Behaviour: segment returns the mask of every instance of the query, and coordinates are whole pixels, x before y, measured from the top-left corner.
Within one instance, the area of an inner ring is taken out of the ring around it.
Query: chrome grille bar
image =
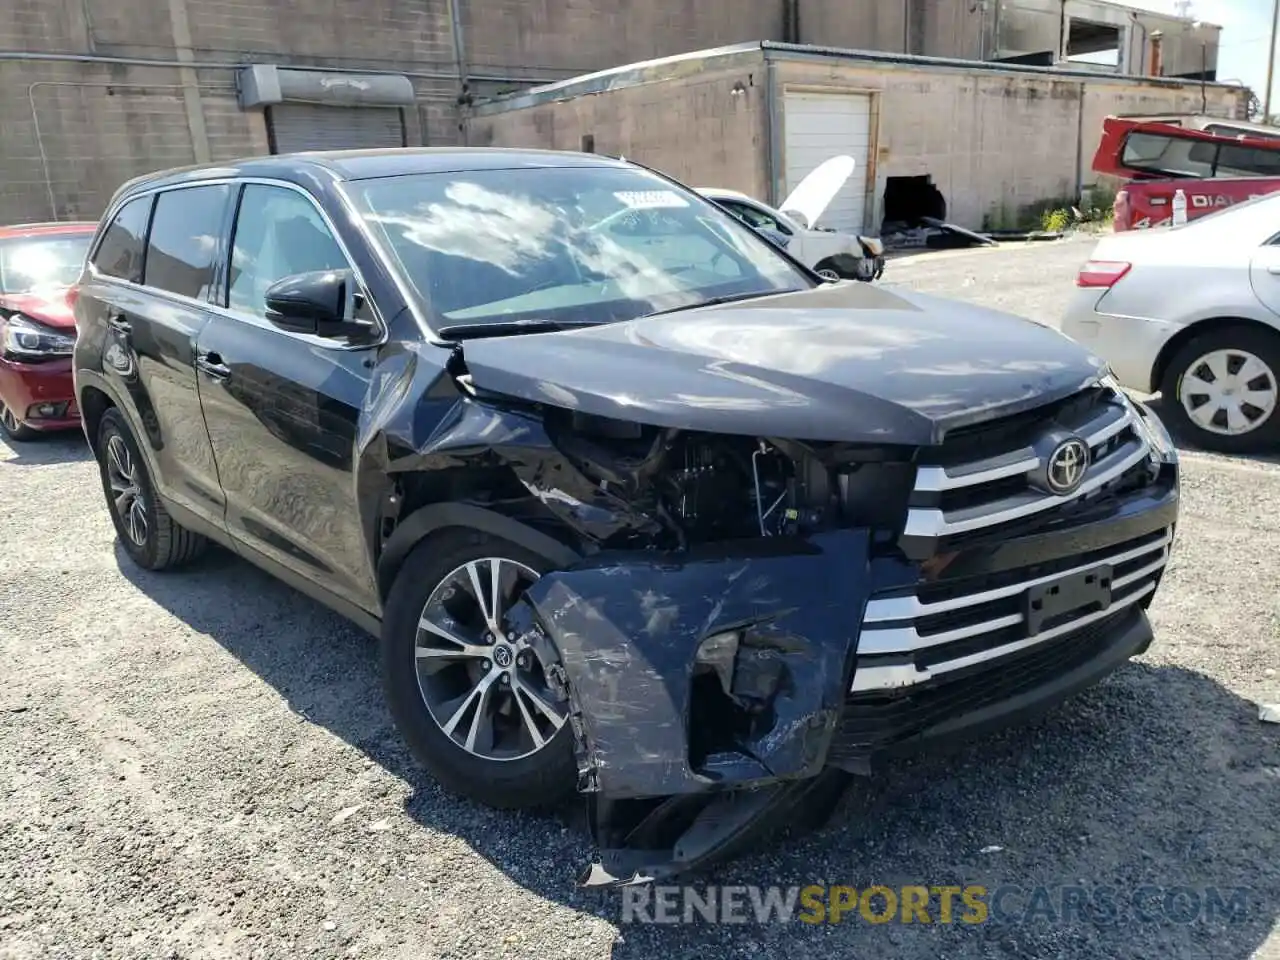
[[[919,667],[913,664],[875,665],[859,665],[855,672],[851,692],[887,691],[924,683],[951,672],[1009,655],[1081,629],[1106,618],[1129,606],[1137,603],[1155,590],[1154,581],[1119,599],[1114,599],[1108,609],[1091,613],[1031,637],[927,667]]]
[[[1160,539],[1093,562],[1079,565],[1066,570],[1000,587],[981,591],[931,603],[922,603],[915,595],[874,599],[868,603],[864,619],[864,625],[918,619],[1012,597],[1032,588],[1106,564],[1117,566],[1159,551],[1164,556],[1172,541],[1172,535],[1166,532]],[[1123,584],[1118,580],[1113,583],[1113,588]]]
[[[1010,477],[1031,473],[1043,467],[1043,461],[1029,445],[1008,453],[956,467],[924,466],[919,468],[915,488],[917,492],[940,492],[985,484]],[[1080,429],[1081,437],[1093,450],[1135,424],[1136,413],[1122,402],[1107,403],[1103,411]]]
[[[1002,500],[949,514],[938,508],[911,508],[904,531],[906,537],[940,538],[1013,521],[1078,500],[1114,481],[1150,455],[1149,444],[1135,431],[1131,439],[1111,453],[1092,464],[1082,484],[1071,494],[1063,496],[1032,490]]]

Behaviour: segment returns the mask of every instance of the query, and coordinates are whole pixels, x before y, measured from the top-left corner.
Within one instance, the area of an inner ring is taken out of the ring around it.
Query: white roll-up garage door
[[[273,152],[278,154],[304,151],[399,147],[405,146],[405,131],[401,109],[396,107],[366,107],[329,106],[307,103],[278,103],[266,109]]]
[[[785,166],[787,192],[793,191],[803,178],[826,160],[839,155],[851,155],[856,163],[855,171],[821,218],[820,224],[828,228],[862,231],[865,227],[867,174],[870,166],[871,130],[871,96],[867,94],[788,92],[784,94]]]

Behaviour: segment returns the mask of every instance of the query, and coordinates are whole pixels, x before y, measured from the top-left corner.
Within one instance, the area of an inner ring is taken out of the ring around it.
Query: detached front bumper
[[[1162,576],[1177,514],[1176,464],[1169,463],[1157,483],[1081,512],[1071,524],[975,540],[922,560],[874,553],[868,531],[840,531],[796,541],[763,540],[667,562],[659,555],[598,556],[583,566],[547,575],[531,588],[521,611],[525,635],[553,664],[548,677],[568,704],[579,759],[579,787],[591,799],[593,828],[602,856],[580,879],[584,886],[619,885],[673,877],[724,859],[777,826],[819,825],[829,815],[851,774],[868,774],[908,752],[957,743],[1051,708],[1145,650],[1153,637],[1144,611]],[[1083,584],[1090,571],[1105,571],[1105,593]],[[1068,598],[1044,601],[1056,585]]]

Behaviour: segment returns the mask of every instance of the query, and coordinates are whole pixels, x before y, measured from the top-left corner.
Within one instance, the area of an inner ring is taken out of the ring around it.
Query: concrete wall
[[[1014,226],[1024,209],[1049,200],[1077,198],[1079,187],[1096,181],[1089,167],[1099,142],[1103,117],[1117,113],[1200,113],[1202,89],[1196,84],[1169,86],[1118,81],[1103,77],[1096,80],[905,66],[884,67],[834,62],[779,62],[777,72],[780,85],[870,91],[878,94],[879,125],[868,178],[870,229],[877,229],[883,216],[883,196],[887,177],[931,175],[948,202],[948,219],[970,228]],[[1206,90],[1208,113],[1226,117],[1237,116],[1240,93],[1211,87]]]
[[[180,46],[190,59],[202,63],[266,62],[275,64],[435,74],[414,80],[420,101],[407,119],[411,135],[427,142],[452,143],[458,140],[457,86],[448,0],[67,0],[11,0],[0,19],[0,51],[28,54],[68,54],[105,59],[91,63],[0,57],[0,223],[51,218],[96,217],[119,184],[131,176],[171,166],[268,152],[265,127],[261,113],[240,111],[235,99],[235,69],[188,69],[107,63],[109,57],[175,62]]]
[[[900,53],[910,51],[948,57],[979,57],[982,15],[970,12],[972,0],[797,0],[799,37],[789,36],[786,24],[787,0],[669,0],[647,4],[626,0],[460,0],[469,72],[556,79],[630,63],[741,42],[768,40]]]
[[[626,156],[693,186],[722,187],[762,196],[767,188],[766,159],[767,153],[765,83],[762,58],[754,69],[693,73],[686,77],[542,104],[528,109],[477,117],[470,120],[468,141],[475,146],[509,146],[580,150],[584,134],[594,137],[595,153]]]
[[[601,70],[624,64],[741,42],[784,39],[784,0],[668,0],[643,4],[628,0],[461,0],[467,65],[471,73],[554,78]]]
[[[972,228],[1015,227],[1031,207],[1053,200],[1075,200],[1081,187],[1096,182],[1089,166],[1100,138],[1102,118],[1113,113],[1200,113],[1202,92],[1198,84],[1163,85],[1096,79],[814,58],[775,61],[779,103],[788,89],[862,92],[873,94],[873,144],[870,168],[860,173],[867,191],[868,229],[877,230],[883,217],[883,198],[887,177],[930,175],[947,200],[949,219]],[[495,113],[492,108],[468,122],[472,144],[581,149],[583,135],[593,135],[597,152],[627,155],[693,185],[731,187],[765,199],[770,195],[764,56],[735,55],[733,69],[716,69],[716,60],[686,60],[670,67],[645,68],[633,78],[644,82],[577,96],[568,84],[559,99]],[[1209,114],[1237,116],[1240,92],[1211,86],[1204,91]],[[774,170],[775,194],[781,194],[786,170]],[[784,116],[775,135],[784,142]],[[664,69],[674,72],[673,79],[661,80]]]

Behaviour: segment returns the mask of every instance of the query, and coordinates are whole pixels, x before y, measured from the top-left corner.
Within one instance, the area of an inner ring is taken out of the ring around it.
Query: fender
[[[400,522],[385,545],[377,562],[377,580],[380,598],[385,601],[399,568],[412,549],[433,532],[450,527],[470,528],[509,541],[546,559],[556,567],[567,567],[581,561],[582,555],[559,541],[524,524],[496,512],[466,503],[450,502],[421,507]]]
[[[134,434],[139,449],[143,455],[147,469],[154,486],[161,488],[157,478],[159,474],[149,436],[141,420],[141,416],[131,396],[105,377],[93,370],[76,367],[74,373],[76,401],[82,415],[82,428],[91,449],[96,450],[96,437],[89,437],[88,425],[83,416],[84,407],[81,392],[83,387],[90,386],[107,395],[113,405],[121,410]]]

